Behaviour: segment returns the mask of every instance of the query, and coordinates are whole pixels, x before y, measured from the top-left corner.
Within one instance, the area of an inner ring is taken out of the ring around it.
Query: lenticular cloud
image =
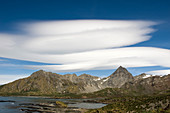
[[[27,25],[25,25],[25,31],[32,35],[32,38],[26,42],[23,46],[25,48],[30,51],[38,53],[55,54],[71,53],[87,51],[100,49],[111,48],[126,46],[134,44],[148,40],[150,38],[149,33],[153,32],[153,29],[149,27],[155,24],[154,22],[136,21],[122,21],[100,20],[75,20],[73,21],[60,21],[44,22],[40,22],[34,23]]]
[[[62,72],[71,71],[77,71],[97,69],[110,69],[119,65],[122,65],[128,67],[156,66],[158,65],[168,67],[170,64],[167,60],[170,56],[170,51],[166,49],[155,48],[149,47],[125,47],[132,45],[145,41],[149,40],[151,38],[150,34],[155,30],[151,27],[157,23],[150,21],[131,21],[109,20],[70,20],[68,21],[43,21],[39,22],[25,23],[20,26],[20,30],[26,34],[15,35],[11,34],[0,34],[0,56],[2,57],[18,59],[23,60],[40,62],[47,63],[60,64],[60,65],[24,66],[27,68],[31,68],[51,70],[62,71]]]

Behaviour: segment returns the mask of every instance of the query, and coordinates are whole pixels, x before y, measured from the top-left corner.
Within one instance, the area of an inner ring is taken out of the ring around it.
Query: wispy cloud
[[[49,63],[60,64],[62,65],[33,65],[25,66],[25,68],[44,69],[49,70],[53,70],[61,72],[80,71],[86,70],[101,69],[110,69],[115,68],[120,65],[127,67],[132,67],[155,66],[159,66],[170,67],[170,61],[168,60],[170,57],[170,51],[167,49],[156,48],[150,47],[125,47],[127,46],[136,44],[145,41],[149,40],[151,38],[150,34],[155,30],[151,27],[157,23],[150,21],[130,21],[108,20],[73,20],[71,21],[55,21],[35,22],[22,24],[20,29],[25,31],[25,34],[20,35],[4,34],[0,34],[0,42],[3,42],[2,46],[0,46],[0,56],[3,57],[31,61]]]
[[[170,50],[157,48],[149,47],[127,47],[127,48],[107,49],[103,50],[99,50],[87,52],[83,52],[79,53],[69,54],[57,56],[52,56],[51,58],[61,63],[61,65],[52,65],[32,66],[26,66],[30,68],[42,69],[59,71],[63,72],[68,71],[76,71],[89,70],[94,69],[92,70],[101,69],[111,69],[116,68],[121,65],[127,67],[135,67],[154,66],[160,66],[169,67],[170,61],[168,60],[170,57]]]
[[[28,25],[26,24],[25,26],[26,30],[30,35],[31,33],[32,38],[28,40],[27,41],[22,47],[23,47],[30,51],[38,53],[53,54],[63,54],[69,53],[86,51],[102,49],[108,48],[112,48],[126,46],[134,44],[148,40],[151,36],[147,35],[155,30],[149,27],[157,23],[152,22],[138,21],[122,21],[90,20],[75,20],[73,21],[59,21],[45,22],[41,22],[33,23]]]

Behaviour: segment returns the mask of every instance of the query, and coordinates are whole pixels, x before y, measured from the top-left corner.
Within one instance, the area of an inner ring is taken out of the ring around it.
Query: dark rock
[[[8,100],[0,100],[0,102],[14,102],[16,101]]]
[[[67,113],[65,112],[74,113],[81,113],[81,109],[80,109],[76,107],[65,107],[65,108],[55,105],[51,103],[37,103],[39,104],[31,103],[24,103],[20,104],[20,107],[23,107],[19,110],[26,112],[27,113],[35,113],[33,112],[38,113]]]

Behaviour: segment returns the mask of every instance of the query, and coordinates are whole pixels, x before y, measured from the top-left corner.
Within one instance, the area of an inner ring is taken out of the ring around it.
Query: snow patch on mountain
[[[102,79],[100,78],[96,78],[98,79],[94,79],[94,81],[98,81]]]
[[[165,75],[146,75],[142,78],[154,77],[152,76],[158,76],[163,77]]]

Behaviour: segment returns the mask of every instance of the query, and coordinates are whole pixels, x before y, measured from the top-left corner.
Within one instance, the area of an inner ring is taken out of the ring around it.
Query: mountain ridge
[[[94,76],[87,74],[82,74],[78,76],[75,74],[68,74],[62,75],[50,72],[48,72],[41,70],[37,71],[33,73],[28,77],[14,81],[10,83],[0,86],[0,93],[11,93],[35,95],[57,94],[73,94],[90,93],[105,89],[106,88],[118,88],[127,89],[130,91],[143,92],[143,94],[149,94],[153,93],[157,91],[161,91],[166,89],[170,89],[170,75],[163,77],[151,76],[147,78],[142,78],[147,74],[143,74],[133,77],[133,76],[127,69],[121,66],[118,69],[109,76],[105,78],[101,78],[96,76]],[[161,85],[166,88],[155,88]],[[156,82],[156,86],[152,85]],[[139,90],[140,89],[142,89],[143,87],[143,91]],[[163,81],[164,82],[159,82],[159,81]]]

